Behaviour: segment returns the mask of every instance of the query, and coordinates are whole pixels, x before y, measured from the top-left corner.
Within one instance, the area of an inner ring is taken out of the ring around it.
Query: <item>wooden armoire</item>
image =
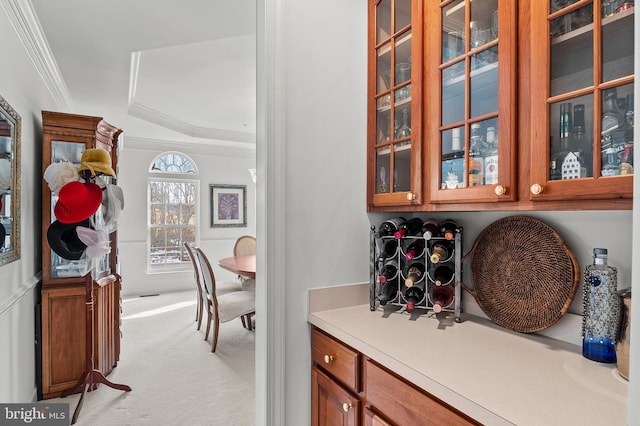
[[[120,297],[121,281],[117,260],[117,231],[109,234],[111,251],[102,258],[93,273],[86,273],[85,259],[69,260],[61,257],[50,247],[47,234],[50,224],[55,221],[54,208],[58,198],[56,193],[52,193],[47,182],[43,180],[42,187],[42,281],[40,307],[40,329],[38,335],[40,365],[39,378],[39,399],[55,398],[73,389],[85,371],[90,352],[93,352],[93,366],[107,376],[118,363],[120,351]],[[122,131],[98,117],[43,111],[42,174],[52,162],[68,161],[79,168],[83,151],[90,148],[103,148],[110,153],[113,170],[117,173],[118,153],[118,138]],[[93,285],[92,306],[88,301],[87,294]],[[116,178],[108,176],[109,183],[116,184]],[[92,334],[93,350],[87,343]],[[91,322],[87,319],[92,308],[93,312]],[[94,333],[87,333],[91,323]]]

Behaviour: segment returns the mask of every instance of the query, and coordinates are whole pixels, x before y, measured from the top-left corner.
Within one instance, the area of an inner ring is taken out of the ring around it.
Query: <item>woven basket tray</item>
[[[463,284],[464,289],[471,294],[488,317],[500,326],[517,332],[530,333],[550,327],[566,313],[578,288],[580,277],[580,269],[573,253],[554,230],[537,219],[523,216],[511,216],[496,221],[488,226],[479,234],[471,250],[465,257],[472,256],[471,265],[473,290]]]

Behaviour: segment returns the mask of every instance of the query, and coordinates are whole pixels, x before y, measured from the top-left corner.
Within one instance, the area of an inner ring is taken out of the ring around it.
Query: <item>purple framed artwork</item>
[[[210,207],[211,227],[247,227],[246,210],[246,185],[241,185],[210,184]]]

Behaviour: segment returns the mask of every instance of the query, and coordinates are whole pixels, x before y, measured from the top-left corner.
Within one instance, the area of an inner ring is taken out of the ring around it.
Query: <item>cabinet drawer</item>
[[[448,426],[459,425],[475,425],[479,424],[432,396],[385,370],[370,360],[366,360],[364,364],[364,386],[367,403],[399,425],[444,425]]]
[[[359,353],[349,348],[340,342],[313,328],[311,337],[312,351],[312,361],[321,367],[335,378],[354,391],[359,392]]]

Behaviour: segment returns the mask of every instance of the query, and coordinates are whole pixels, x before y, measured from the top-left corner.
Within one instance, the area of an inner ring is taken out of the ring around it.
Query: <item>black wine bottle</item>
[[[409,244],[409,245],[405,251],[405,256],[406,260],[410,261],[416,258],[421,256],[424,252],[425,246],[425,239],[419,238]]]
[[[420,235],[422,231],[423,220],[417,217],[408,220],[399,225],[398,229],[399,230],[395,232],[394,236],[397,240],[403,237],[411,236]]]
[[[392,239],[384,239],[378,260],[383,263],[386,259],[391,258],[396,254],[398,246],[398,240]]]
[[[384,264],[381,269],[379,275],[379,283],[383,284],[395,278],[398,274],[398,264],[396,260],[391,260]]]
[[[451,305],[453,301],[454,297],[454,290],[453,286],[446,285],[448,286],[435,287],[432,291],[431,297],[433,305],[433,311],[437,313],[441,312],[443,308],[445,308]]]
[[[404,293],[404,297],[406,301],[406,310],[409,312],[413,311],[414,307],[418,304],[421,303],[424,298],[424,291],[421,287],[417,286],[413,286],[406,289]]]
[[[437,263],[448,260],[451,256],[453,249],[450,243],[446,242],[436,242],[431,249],[430,259],[431,263]]]
[[[425,272],[425,266],[423,262],[419,261],[414,261],[407,266],[405,277],[405,286],[410,287],[414,286],[417,282],[421,281]]]
[[[443,286],[450,283],[454,277],[454,270],[448,265],[439,265],[433,272],[433,281],[436,286]]]
[[[447,240],[454,240],[455,236],[459,229],[458,225],[453,219],[447,219],[440,223],[440,234]]]
[[[439,235],[439,222],[434,219],[428,219],[423,223],[422,230],[422,234],[424,239],[428,240]]]
[[[397,232],[400,224],[401,224],[407,221],[404,217],[399,217],[395,218],[389,219],[382,222],[379,227],[378,232],[379,237],[389,237],[394,236],[395,232]]]
[[[381,306],[385,306],[388,302],[392,301],[397,297],[398,287],[398,281],[397,277],[382,284],[381,284],[379,297],[379,301]]]

